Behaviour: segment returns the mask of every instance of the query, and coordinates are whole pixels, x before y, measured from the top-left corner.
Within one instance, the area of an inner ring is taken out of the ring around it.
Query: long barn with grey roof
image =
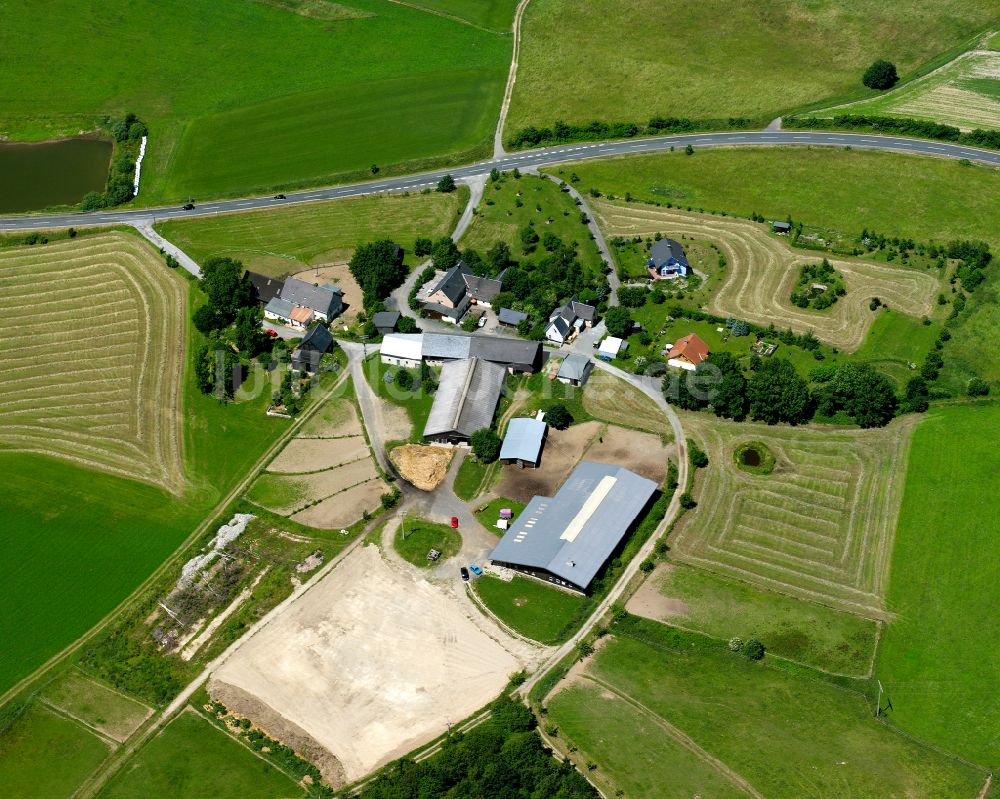
[[[489,555],[493,563],[576,591],[585,592],[600,570],[619,548],[629,530],[646,509],[657,490],[655,483],[620,466],[583,460],[575,469],[553,497],[535,496]]]
[[[445,363],[441,371],[439,383],[423,434],[425,440],[438,443],[455,444],[467,442],[476,431],[490,427],[501,393],[506,373],[505,369],[500,365],[474,358]]]

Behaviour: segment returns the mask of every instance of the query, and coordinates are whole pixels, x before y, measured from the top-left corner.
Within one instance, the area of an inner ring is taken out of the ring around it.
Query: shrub
[[[649,573],[653,571],[655,567],[654,561],[650,558],[646,558],[641,562],[640,566],[640,570],[645,573]]]
[[[409,390],[413,387],[414,379],[412,372],[406,369],[399,369],[394,376],[394,384],[405,390]]]
[[[680,497],[680,504],[683,509],[691,509],[697,506],[697,502],[689,492],[684,492]]]
[[[742,639],[738,636],[734,636],[729,640],[728,645],[729,650],[733,652],[737,652],[741,651],[744,643]]]
[[[758,661],[762,660],[765,654],[765,647],[760,641],[755,638],[751,638],[746,641],[743,646],[741,651],[742,655],[750,660]]]
[[[487,428],[483,428],[473,433],[470,441],[473,451],[478,459],[483,463],[492,463],[498,458],[501,446],[501,440],[494,430]]]
[[[708,465],[709,461],[708,455],[693,441],[688,441],[688,451],[690,463],[696,468],[702,468]]]
[[[558,430],[565,430],[573,421],[573,417],[566,407],[561,403],[554,403],[549,405],[545,412],[546,415],[545,420],[550,426]]]
[[[967,386],[967,393],[969,397],[986,396],[990,393],[990,386],[986,381],[979,377],[975,377],[970,379]]]
[[[624,286],[617,289],[617,297],[622,307],[629,308],[637,308],[641,307],[645,304],[649,291],[645,288],[641,286]]]
[[[445,174],[439,181],[436,187],[437,192],[447,193],[456,190],[456,184],[454,178],[449,174]]]
[[[883,59],[879,59],[869,66],[865,72],[862,81],[866,87],[878,90],[882,90],[889,89],[899,81],[897,70],[894,64]]]

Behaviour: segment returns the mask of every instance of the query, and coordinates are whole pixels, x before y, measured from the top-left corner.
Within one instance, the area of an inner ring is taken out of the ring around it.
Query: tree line
[[[801,129],[844,129],[896,134],[926,138],[993,149],[1000,149],[1000,131],[976,129],[965,133],[955,126],[923,120],[901,117],[894,117],[875,115],[840,114],[830,118],[806,117],[791,117],[786,120],[786,127]]]
[[[558,119],[551,127],[525,126],[507,139],[507,145],[513,148],[527,147],[584,141],[627,138],[643,135],[652,135],[712,130],[737,129],[741,130],[753,128],[764,121],[741,117],[731,117],[727,119],[709,119],[695,120],[691,118],[654,116],[645,125],[634,122],[617,122],[609,123],[597,120],[582,124],[572,124]]]
[[[113,159],[104,192],[89,192],[82,199],[80,203],[81,210],[94,210],[121,205],[130,201],[134,195],[135,162],[138,156],[141,139],[148,134],[147,126],[133,113],[129,113],[121,119],[116,120],[110,125],[109,130],[115,142]]]

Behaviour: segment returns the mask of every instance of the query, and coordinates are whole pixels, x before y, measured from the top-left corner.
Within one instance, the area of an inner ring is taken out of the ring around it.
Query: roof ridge
[[[475,372],[480,361],[480,359],[474,357],[469,359],[471,363],[467,373],[452,421],[453,428],[457,429],[468,398],[468,391]]]

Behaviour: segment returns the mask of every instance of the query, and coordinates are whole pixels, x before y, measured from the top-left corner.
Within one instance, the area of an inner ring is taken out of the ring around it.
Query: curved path
[[[0,217],[0,230],[32,229],[109,224],[149,224],[166,219],[191,217],[280,206],[299,203],[342,198],[382,192],[414,191],[433,186],[447,173],[458,179],[476,178],[489,173],[491,169],[509,170],[514,168],[543,167],[569,162],[622,155],[661,152],[688,145],[702,148],[748,146],[801,145],[843,147],[848,145],[856,149],[888,151],[975,161],[1000,168],[1000,152],[941,142],[902,137],[852,133],[783,131],[768,130],[676,135],[620,141],[574,144],[524,151],[465,166],[335,187],[305,190],[289,193],[284,200],[262,197],[208,201],[187,212],[177,206],[158,208],[128,209],[82,213],[66,213]]]

